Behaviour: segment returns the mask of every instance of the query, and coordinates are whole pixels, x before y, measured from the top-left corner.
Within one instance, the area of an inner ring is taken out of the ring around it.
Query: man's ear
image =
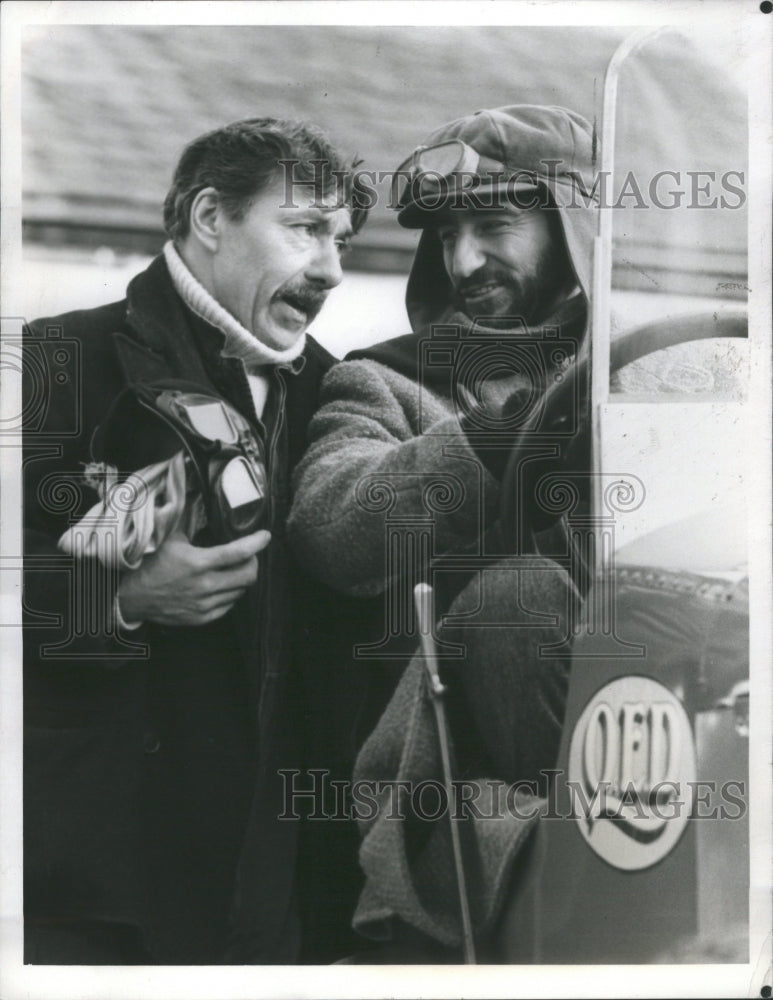
[[[190,234],[205,248],[212,253],[216,252],[219,246],[221,233],[222,208],[217,190],[210,186],[200,190],[195,197],[190,209]]]

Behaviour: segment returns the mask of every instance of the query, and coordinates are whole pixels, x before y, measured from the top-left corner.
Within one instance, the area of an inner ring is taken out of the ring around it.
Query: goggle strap
[[[179,427],[175,421],[156,406],[151,405],[138,394],[137,398],[139,405],[159,419],[174,433],[181,445],[181,450],[183,450],[195,470],[199,483],[200,489],[204,489],[205,481],[194,451],[185,436],[181,432]]]

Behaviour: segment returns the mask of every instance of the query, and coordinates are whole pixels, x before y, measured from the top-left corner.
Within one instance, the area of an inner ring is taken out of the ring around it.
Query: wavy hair
[[[196,195],[205,187],[216,188],[229,219],[237,221],[243,218],[253,199],[284,171],[290,171],[290,193],[295,186],[310,187],[320,199],[334,194],[352,211],[352,225],[355,233],[361,228],[367,215],[367,207],[358,196],[354,172],[360,161],[353,158],[345,160],[318,127],[299,121],[266,117],[238,121],[204,134],[191,142],[184,150],[176,167],[171,186],[164,201],[163,218],[165,231],[176,243],[185,238],[190,230],[190,210]]]

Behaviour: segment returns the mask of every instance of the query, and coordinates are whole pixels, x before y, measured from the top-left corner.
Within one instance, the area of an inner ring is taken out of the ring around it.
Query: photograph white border
[[[516,996],[635,997],[758,997],[763,983],[771,984],[771,785],[771,531],[770,527],[771,247],[771,48],[773,16],[761,14],[757,0],[620,0],[548,0],[478,3],[393,0],[389,3],[354,2],[33,2],[6,0],[2,6],[2,333],[16,334],[23,311],[21,242],[20,33],[24,24],[285,24],[482,25],[705,25],[712,30],[738,33],[740,69],[748,74],[750,119],[749,220],[749,299],[752,346],[752,391],[755,407],[753,454],[748,487],[755,511],[750,532],[751,638],[754,664],[750,724],[752,735],[750,785],[751,855],[750,938],[752,959],[748,965],[555,967],[504,966],[454,967],[154,967],[131,968],[22,966],[21,887],[21,630],[0,628],[2,668],[0,675],[0,812],[2,840],[0,844],[0,996],[5,1000],[156,998],[160,1000],[271,997],[512,997]],[[20,552],[21,516],[17,449],[3,447],[0,501],[0,544],[3,552]],[[1,416],[20,412],[18,380],[3,371]],[[20,592],[18,586],[2,594],[4,618],[19,621]]]

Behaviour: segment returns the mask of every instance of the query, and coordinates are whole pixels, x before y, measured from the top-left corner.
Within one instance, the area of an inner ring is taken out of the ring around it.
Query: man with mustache
[[[584,344],[594,226],[592,187],[593,138],[587,121],[564,108],[518,105],[468,114],[435,130],[398,169],[394,192],[400,225],[422,231],[406,290],[412,333],[347,357],[323,381],[320,409],[310,425],[310,446],[296,471],[290,542],[307,565],[330,585],[362,600],[349,640],[351,683],[361,691],[353,744],[361,747],[355,779],[442,780],[437,760],[424,757],[436,743],[426,712],[418,632],[412,609],[412,588],[420,580],[434,585],[434,616],[460,777],[525,783],[535,797],[544,794],[558,750],[566,694],[571,613],[578,596],[574,583],[550,556],[566,555],[565,541],[546,532],[528,531],[534,510],[520,509],[529,558],[507,557],[498,516],[502,472],[514,439],[530,426],[539,451],[539,413],[547,390],[561,383]],[[415,802],[403,824],[396,825],[383,798],[375,815],[363,816],[361,860],[367,878],[353,921],[366,937],[420,942],[425,962],[438,946],[458,948],[461,938],[446,820],[420,823]],[[470,907],[482,940],[491,928],[524,831],[512,817],[509,823],[482,822],[474,837],[480,856],[473,865]],[[496,810],[492,786],[479,787],[478,811]],[[570,434],[581,414],[566,413]],[[411,961],[411,952],[396,951],[394,958]]]
[[[163,210],[168,240],[160,255],[129,284],[126,301],[37,321],[27,330],[28,400],[43,398],[25,427],[25,962],[52,964],[293,963],[300,955],[297,861],[298,822],[278,820],[284,806],[279,769],[298,765],[303,731],[293,636],[302,631],[295,596],[303,576],[283,542],[290,471],[300,455],[322,376],[334,360],[304,332],[342,276],[340,257],[365,216],[351,200],[351,168],[316,128],[292,121],[258,117],[219,128],[193,141],[181,155]],[[35,384],[36,362],[57,376]],[[53,495],[76,498],[67,510]]]

